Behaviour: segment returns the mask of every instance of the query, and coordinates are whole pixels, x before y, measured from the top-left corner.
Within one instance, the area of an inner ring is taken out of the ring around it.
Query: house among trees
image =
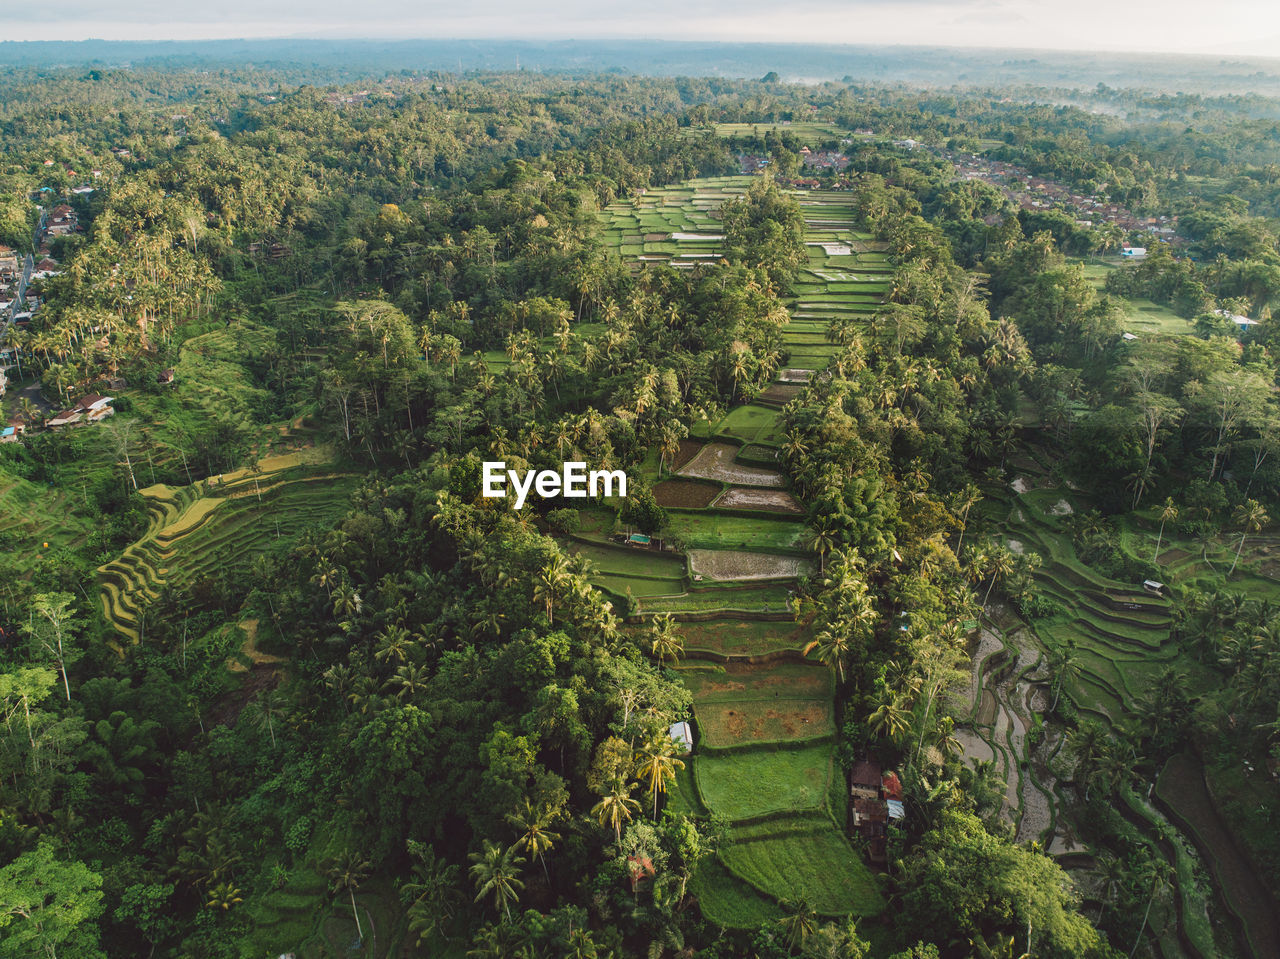
[[[689,723],[682,721],[674,724],[670,727],[669,734],[674,741],[679,744],[683,752],[688,753],[692,751],[693,747],[693,739]]]
[[[867,842],[868,859],[874,863],[887,863],[888,825],[890,821],[905,818],[905,811],[901,781],[895,772],[882,773],[880,765],[872,761],[860,761],[854,764],[850,774],[850,789],[852,800],[852,829]]]
[[[94,394],[89,394],[78,399],[72,408],[59,413],[45,422],[45,426],[50,429],[56,429],[67,426],[81,425],[100,421],[114,414],[115,410],[109,405],[115,398]]]
[[[77,231],[78,227],[78,217],[74,210],[68,204],[60,204],[52,210],[44,230],[45,236],[57,236],[68,235]]]
[[[0,443],[11,443],[18,442],[25,432],[26,426],[25,422],[19,418],[13,418],[6,425],[0,428]],[[0,374],[0,379],[3,379],[3,374]]]

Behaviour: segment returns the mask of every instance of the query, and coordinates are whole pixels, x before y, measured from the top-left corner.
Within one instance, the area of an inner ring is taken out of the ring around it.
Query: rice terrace
[[[100,28],[75,4],[9,10],[0,56],[0,895],[0,957],[131,959],[1276,959],[1280,943],[1280,78],[1264,44],[1280,31],[1280,7],[1064,11],[1016,0],[998,18],[753,6],[720,18],[647,9],[644,29],[683,40],[627,40],[635,11],[546,5],[459,11],[429,20],[521,37],[424,40],[422,11],[344,6],[212,20],[179,1],[149,19],[126,0]],[[76,36],[229,29],[246,40],[75,40]],[[769,42],[722,43],[729,29]]]

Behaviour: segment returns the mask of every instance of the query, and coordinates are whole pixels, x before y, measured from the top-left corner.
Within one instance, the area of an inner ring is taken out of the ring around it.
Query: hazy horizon
[[[584,0],[564,0],[537,6],[505,0],[494,0],[475,14],[436,0],[387,0],[363,13],[338,0],[317,0],[303,9],[287,4],[231,0],[214,8],[187,0],[145,0],[121,4],[104,17],[102,4],[69,0],[55,5],[23,8],[7,18],[6,40],[128,40],[141,41],[346,39],[351,40],[635,41],[658,40],[912,46],[1091,52],[1272,56],[1280,42],[1280,6],[1261,0],[1229,0],[1211,7],[1199,3],[1138,0],[1119,5],[1099,0],[1077,0],[1068,11],[1029,0],[904,0],[823,0],[789,12],[766,0],[741,0],[733,5],[705,0],[658,0],[641,11],[626,9],[604,13]]]

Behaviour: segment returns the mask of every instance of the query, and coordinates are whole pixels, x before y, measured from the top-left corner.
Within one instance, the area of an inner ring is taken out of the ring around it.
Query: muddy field
[[[697,454],[677,471],[681,475],[746,486],[781,488],[783,482],[782,476],[775,471],[734,463],[739,447],[726,443],[710,443],[703,446]],[[681,442],[682,452],[685,445]]]
[[[814,370],[810,369],[788,368],[780,371],[778,378],[779,382],[785,384],[806,384]]]
[[[688,550],[689,568],[696,581],[698,576],[711,580],[747,580],[789,578],[795,577],[808,570],[809,565],[801,558],[745,551],[725,550],[696,550]]]
[[[698,708],[699,726],[705,741],[712,746],[730,746],[748,742],[793,741],[829,734],[831,730],[828,704],[822,701],[796,701],[788,702],[780,700],[774,703],[752,701],[703,705]]]
[[[672,470],[678,472],[681,468],[692,460],[702,449],[704,444],[700,441],[688,439],[681,439],[679,442],[679,449],[672,465]]]
[[[798,396],[803,387],[799,384],[793,383],[774,383],[762,391],[757,398],[763,402],[783,405]]]
[[[733,487],[723,492],[714,502],[714,506],[722,508],[732,508],[767,511],[780,513],[797,514],[803,512],[800,504],[787,492],[780,490]]]
[[[653,487],[654,496],[659,505],[666,507],[705,508],[711,504],[721,492],[718,488],[710,484],[685,480],[664,480]]]

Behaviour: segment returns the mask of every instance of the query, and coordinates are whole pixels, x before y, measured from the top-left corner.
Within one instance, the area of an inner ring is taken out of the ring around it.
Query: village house
[[[903,819],[905,814],[901,781],[894,771],[882,772],[879,762],[863,760],[855,763],[850,773],[850,791],[852,802],[852,831],[866,841],[868,858],[873,863],[884,864],[887,860],[888,825],[892,821]]]
[[[100,421],[115,414],[115,410],[109,405],[115,398],[96,394],[89,394],[78,399],[72,408],[61,412],[45,421],[45,426],[50,429],[57,429],[68,426],[82,425]]]
[[[51,212],[44,228],[44,236],[64,236],[76,232],[78,228],[78,216],[72,208],[65,204],[58,204]]]
[[[13,443],[18,442],[25,433],[26,429],[26,425],[24,421],[18,418],[13,418],[4,427],[0,428],[0,443]]]

